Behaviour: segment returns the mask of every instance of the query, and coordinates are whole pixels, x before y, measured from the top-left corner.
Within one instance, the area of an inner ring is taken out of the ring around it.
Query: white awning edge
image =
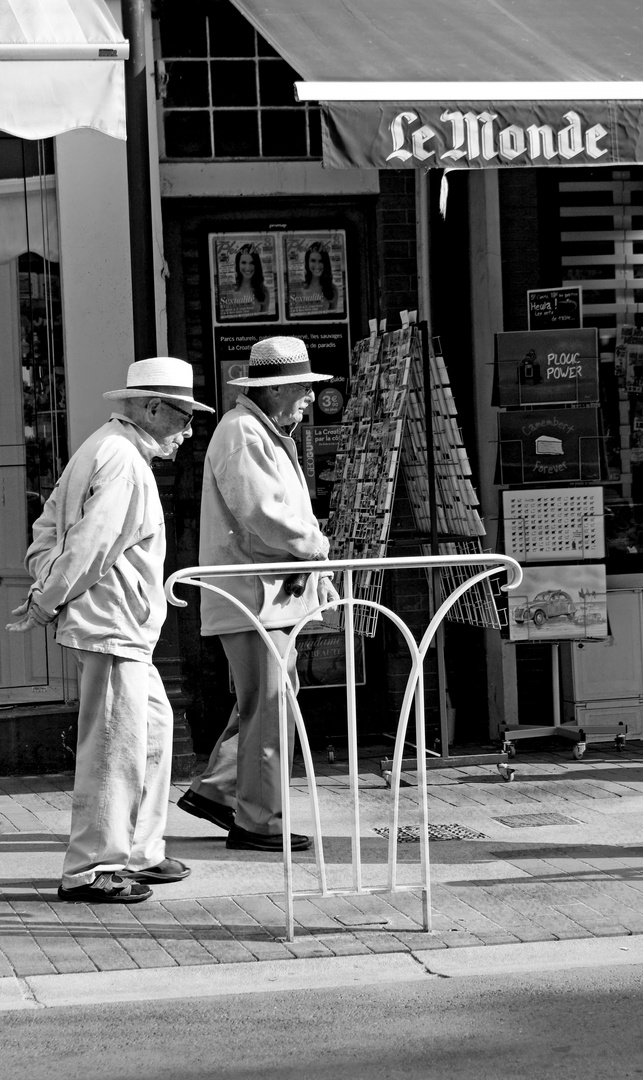
[[[126,140],[125,87],[124,63],[120,60],[101,61],[83,60],[65,64],[55,60],[42,61],[36,66],[16,60],[0,62],[0,130],[21,138],[34,140],[53,137],[67,131],[88,127],[120,140]]]
[[[572,100],[605,101],[615,100],[638,101],[643,100],[643,81],[602,82],[598,81],[575,82],[570,80],[561,82],[437,82],[401,81],[397,82],[379,81],[298,81],[294,83],[296,100],[302,101],[350,102],[369,101],[420,102],[459,101],[568,101]]]

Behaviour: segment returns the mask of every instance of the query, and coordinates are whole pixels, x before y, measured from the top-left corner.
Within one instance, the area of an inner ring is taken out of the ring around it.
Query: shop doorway
[[[55,643],[52,628],[14,635],[3,631],[12,611],[26,599],[31,580],[22,563],[32,536],[32,529],[67,460],[65,386],[62,350],[62,327],[58,265],[35,253],[27,253],[0,264],[0,375],[2,390],[0,397],[0,621],[0,706],[62,701],[69,696],[62,648]]]

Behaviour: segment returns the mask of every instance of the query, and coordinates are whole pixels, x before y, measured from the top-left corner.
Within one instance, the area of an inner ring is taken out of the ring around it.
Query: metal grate
[[[428,824],[428,835],[430,840],[487,839],[486,835],[472,830],[457,824]],[[408,825],[397,828],[397,839],[399,843],[406,843],[419,842],[420,836],[420,826],[414,825]],[[377,834],[387,839],[389,835],[389,827],[374,828]]]
[[[555,825],[572,825],[579,824],[579,822],[566,816],[554,813],[537,813],[533,814],[517,815],[504,818],[495,818],[493,819],[501,824],[511,828],[532,827]]]

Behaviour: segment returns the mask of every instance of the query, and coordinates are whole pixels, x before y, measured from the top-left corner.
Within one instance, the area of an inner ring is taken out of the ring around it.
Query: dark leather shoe
[[[235,812],[231,807],[213,801],[195,793],[189,788],[178,801],[177,806],[186,812],[200,818],[206,819],[225,831],[230,830],[234,824]]]
[[[276,853],[281,853],[283,849],[283,834],[266,835],[258,834],[245,830],[237,826],[234,826],[230,829],[226,843],[226,847],[230,849],[245,849]],[[309,837],[304,835],[291,833],[291,851],[307,850],[312,845]]]
[[[120,875],[124,878],[144,884],[155,883],[160,884],[179,881],[188,877],[191,870],[178,860],[166,858],[159,865],[139,870],[131,870],[127,869],[120,871]]]

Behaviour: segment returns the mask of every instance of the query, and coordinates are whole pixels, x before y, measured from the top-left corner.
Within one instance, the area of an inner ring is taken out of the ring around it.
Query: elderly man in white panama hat
[[[313,384],[333,377],[312,372],[305,344],[299,338],[278,336],[259,341],[251,349],[248,375],[229,382],[247,389],[217,425],[206,455],[202,494],[199,559],[201,566],[327,559],[329,544],[315,517],[292,435],[314,397]],[[247,616],[223,597],[203,589],[201,600],[201,631],[204,636],[219,635],[231,668],[237,701],[227,726],[216,744],[206,770],[178,802],[180,808],[228,830],[227,848],[280,852],[283,847],[279,754],[277,665]],[[283,655],[290,628],[307,612],[328,600],[338,599],[329,571],[309,575],[302,595],[288,594],[284,577],[264,576],[213,579],[224,589],[241,600],[258,617]],[[306,849],[310,844],[308,836],[291,835],[292,850]],[[297,688],[294,650],[289,670],[293,685]],[[294,737],[294,718],[290,716],[290,754]]]
[[[163,577],[165,538],[163,511],[150,463],[154,457],[170,458],[191,433],[192,410],[214,411],[194,400],[192,366],[178,358],[156,357],[131,364],[125,388],[102,395],[118,402],[118,411],[80,446],[69,462],[35,525],[25,564],[34,580],[27,601],[12,613],[20,618],[7,629],[17,632],[56,621],[56,640],[71,651],[78,666],[80,695],[76,765],[70,838],[58,895],[62,900],[128,904],[146,900],[153,894],[149,884],[181,880],[191,872],[180,861],[166,858],[164,839],[170,779],[173,714],[152,656],[166,613]]]

